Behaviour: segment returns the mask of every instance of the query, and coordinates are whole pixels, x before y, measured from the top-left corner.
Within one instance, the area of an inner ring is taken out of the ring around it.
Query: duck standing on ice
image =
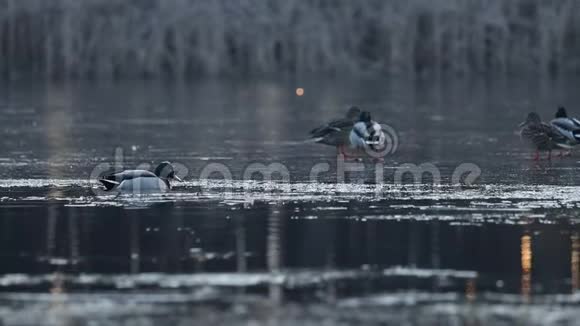
[[[520,124],[520,137],[536,150],[533,160],[540,160],[540,151],[547,151],[548,153],[547,160],[551,159],[551,151],[555,149],[562,149],[567,150],[571,148],[568,138],[562,134],[560,130],[553,125],[542,122],[540,116],[534,112],[530,112],[527,116],[525,121]]]
[[[559,107],[553,120],[551,120],[550,125],[566,138],[566,143],[571,146],[577,146],[580,142],[580,122],[577,118],[569,117],[564,107]],[[570,155],[569,149],[565,154]],[[562,152],[559,153],[562,155]]]
[[[358,107],[354,106],[348,110],[345,118],[335,120],[317,128],[313,129],[310,133],[311,137],[315,142],[336,147],[339,153],[346,157],[359,155],[366,150],[370,150],[378,153],[385,144],[385,136],[381,125],[371,119],[370,113],[366,111],[362,112]]]

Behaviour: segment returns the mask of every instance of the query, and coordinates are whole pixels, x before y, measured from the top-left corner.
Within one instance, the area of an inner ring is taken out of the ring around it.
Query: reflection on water
[[[522,269],[521,284],[521,292],[523,297],[527,300],[529,300],[532,290],[531,286],[532,282],[532,239],[530,235],[523,235],[521,238],[521,265]]]
[[[213,81],[196,84],[163,85],[152,83],[107,85],[85,83],[39,87],[10,86],[0,97],[0,144],[3,149],[0,168],[0,319],[7,325],[33,324],[50,310],[56,325],[65,318],[98,319],[101,314],[123,318],[143,316],[154,324],[184,321],[226,307],[218,316],[221,321],[269,318],[315,324],[322,320],[362,324],[385,321],[431,324],[440,316],[464,318],[468,324],[491,324],[503,318],[531,325],[548,319],[570,321],[567,306],[579,304],[580,175],[575,157],[536,163],[527,160],[529,151],[522,147],[514,128],[528,110],[536,109],[548,118],[555,104],[580,103],[580,95],[566,83],[539,85],[529,82],[417,84],[389,80],[352,82],[312,81],[238,83]],[[341,114],[351,104],[359,104],[396,129],[400,141],[397,152],[387,157],[379,172],[386,184],[375,185],[375,164],[365,164],[366,171],[350,173],[341,184],[334,149],[303,142],[309,129]],[[125,165],[118,168],[157,163],[167,159],[187,167],[188,175],[170,194],[139,196],[95,196],[88,178],[93,168],[102,163]],[[397,167],[407,163],[419,164],[431,161],[441,172],[442,185],[431,185],[430,181],[393,183]],[[291,174],[290,183],[240,179],[251,163],[283,163]],[[456,166],[466,162],[477,164],[483,172],[477,183],[467,188],[448,184]],[[215,163],[225,164],[235,180],[197,180],[205,166]],[[316,184],[309,181],[310,170],[317,163],[327,163],[330,168]],[[306,90],[300,97],[294,94],[298,83]]]
[[[267,251],[266,255],[268,272],[272,273],[278,273],[282,267],[281,262],[282,258],[281,237],[280,212],[274,207],[271,208],[268,220],[267,233]],[[282,290],[279,284],[271,284],[269,290],[270,299],[275,303],[280,303],[282,300]]]
[[[130,226],[130,270],[131,274],[135,274],[140,272],[140,264],[139,229],[139,220],[137,216],[133,215],[129,218],[131,219]]]
[[[475,300],[477,297],[477,287],[476,280],[474,279],[470,279],[466,281],[466,286],[465,293],[467,300],[471,302]]]
[[[576,292],[579,288],[580,282],[580,238],[577,232],[571,235],[571,248],[572,246],[571,255],[571,278],[572,292]]]

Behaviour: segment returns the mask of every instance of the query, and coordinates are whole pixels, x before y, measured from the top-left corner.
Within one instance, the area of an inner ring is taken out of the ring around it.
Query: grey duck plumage
[[[98,179],[107,191],[118,190],[125,193],[139,193],[160,192],[164,192],[171,189],[170,181],[173,180],[182,181],[175,173],[174,167],[171,163],[166,161],[159,164],[153,173],[146,170],[128,170],[116,173],[105,175]]]
[[[565,107],[559,107],[556,114],[554,119],[549,123],[561,134],[566,138],[569,145],[576,145],[580,143],[580,121],[575,118],[568,117]]]
[[[530,112],[525,121],[520,124],[521,129],[520,132],[521,138],[526,141],[538,151],[548,151],[550,155],[551,150],[558,149],[568,149],[571,147],[566,136],[563,135],[558,128],[546,123],[542,122],[540,116],[534,112]],[[537,151],[535,159],[539,158]]]

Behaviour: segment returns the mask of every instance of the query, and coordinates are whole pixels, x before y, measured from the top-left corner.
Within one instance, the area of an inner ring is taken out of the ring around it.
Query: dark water
[[[462,81],[415,83],[396,80],[343,81],[308,78],[292,81],[209,81],[185,84],[163,83],[126,83],[16,84],[3,86],[0,96],[0,325],[55,325],[260,324],[426,324],[478,325],[483,324],[574,324],[580,296],[580,233],[578,155],[532,163],[529,150],[521,144],[515,128],[529,110],[537,110],[548,120],[557,105],[567,105],[572,112],[580,99],[573,82],[487,81]],[[309,129],[341,114],[353,103],[372,110],[375,118],[392,126],[398,149],[378,165],[366,160],[361,171],[346,173],[342,181],[334,148],[303,142]],[[90,176],[104,167],[132,168],[165,160],[174,162],[185,182],[177,184],[170,194],[139,196],[102,195]],[[255,163],[280,163],[288,169],[289,181],[244,179],[244,172]],[[398,180],[397,172],[406,164],[431,163],[441,177],[426,175],[415,183],[408,173]],[[471,185],[454,185],[453,173],[464,162],[478,176]],[[215,173],[209,181],[198,178],[208,164],[219,164],[230,172],[233,180],[224,180]],[[314,166],[323,163],[329,168],[313,182],[309,176]],[[304,96],[296,96],[296,87],[304,87]]]

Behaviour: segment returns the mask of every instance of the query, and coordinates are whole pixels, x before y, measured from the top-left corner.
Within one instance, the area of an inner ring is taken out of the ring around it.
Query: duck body
[[[350,131],[349,136],[349,147],[352,149],[364,149],[366,146],[366,142],[370,135],[367,128],[367,124],[364,122],[357,122]]]
[[[564,129],[571,130],[579,130],[580,128],[580,122],[578,119],[565,117],[564,118],[560,117],[561,118],[556,118],[551,121],[550,123]]]
[[[118,190],[125,193],[136,193],[159,192],[166,192],[171,189],[170,182],[166,179],[162,179],[158,177],[152,172],[144,170],[129,170],[118,173],[112,174],[100,180],[103,185],[109,190],[117,189]]]
[[[568,117],[566,110],[562,107],[560,107],[557,112],[555,118],[551,120],[550,125],[558,131],[558,132],[566,138],[568,144],[572,146],[578,145],[580,142],[580,121],[575,118]]]
[[[538,114],[534,112],[527,115],[526,121],[525,121],[520,124],[521,129],[520,134],[521,138],[532,147],[536,149],[535,161],[539,159],[539,151],[547,151],[550,159],[551,155],[551,151],[555,149],[570,149],[572,146],[567,136],[558,128],[550,124],[542,122]]]
[[[374,121],[366,122],[360,121],[355,124],[352,129],[349,135],[349,143],[351,149],[369,149],[378,151],[382,147],[384,146],[385,140],[386,138],[380,124]]]
[[[365,111],[360,114],[359,121],[355,123],[350,132],[348,146],[348,151],[345,151],[343,146],[341,149],[341,153],[346,157],[350,154],[353,156],[359,156],[365,154],[369,155],[375,159],[382,160],[383,153],[380,152],[385,149],[385,145],[386,137],[382,125],[372,120],[370,113]]]
[[[346,157],[362,155],[363,151],[371,150],[379,153],[384,147],[386,138],[382,126],[371,119],[371,114],[367,111],[361,111],[357,107],[353,107],[347,113],[346,118],[333,121],[323,126],[317,128],[311,131],[311,136],[319,143],[337,147],[339,153]]]
[[[555,149],[561,148],[566,149],[570,147],[567,143],[567,138],[560,134],[558,130],[551,126],[545,123],[542,123],[537,125],[530,125],[523,128],[520,132],[520,136],[530,145],[538,150],[543,151],[549,151]]]
[[[128,170],[116,173],[109,174],[102,177],[98,180],[104,186],[107,191],[117,190],[123,193],[130,193],[134,194],[164,192],[171,190],[171,185],[170,180],[174,179],[180,181],[182,180],[176,176],[172,165],[168,162],[163,162],[156,168],[155,172],[144,170]]]

